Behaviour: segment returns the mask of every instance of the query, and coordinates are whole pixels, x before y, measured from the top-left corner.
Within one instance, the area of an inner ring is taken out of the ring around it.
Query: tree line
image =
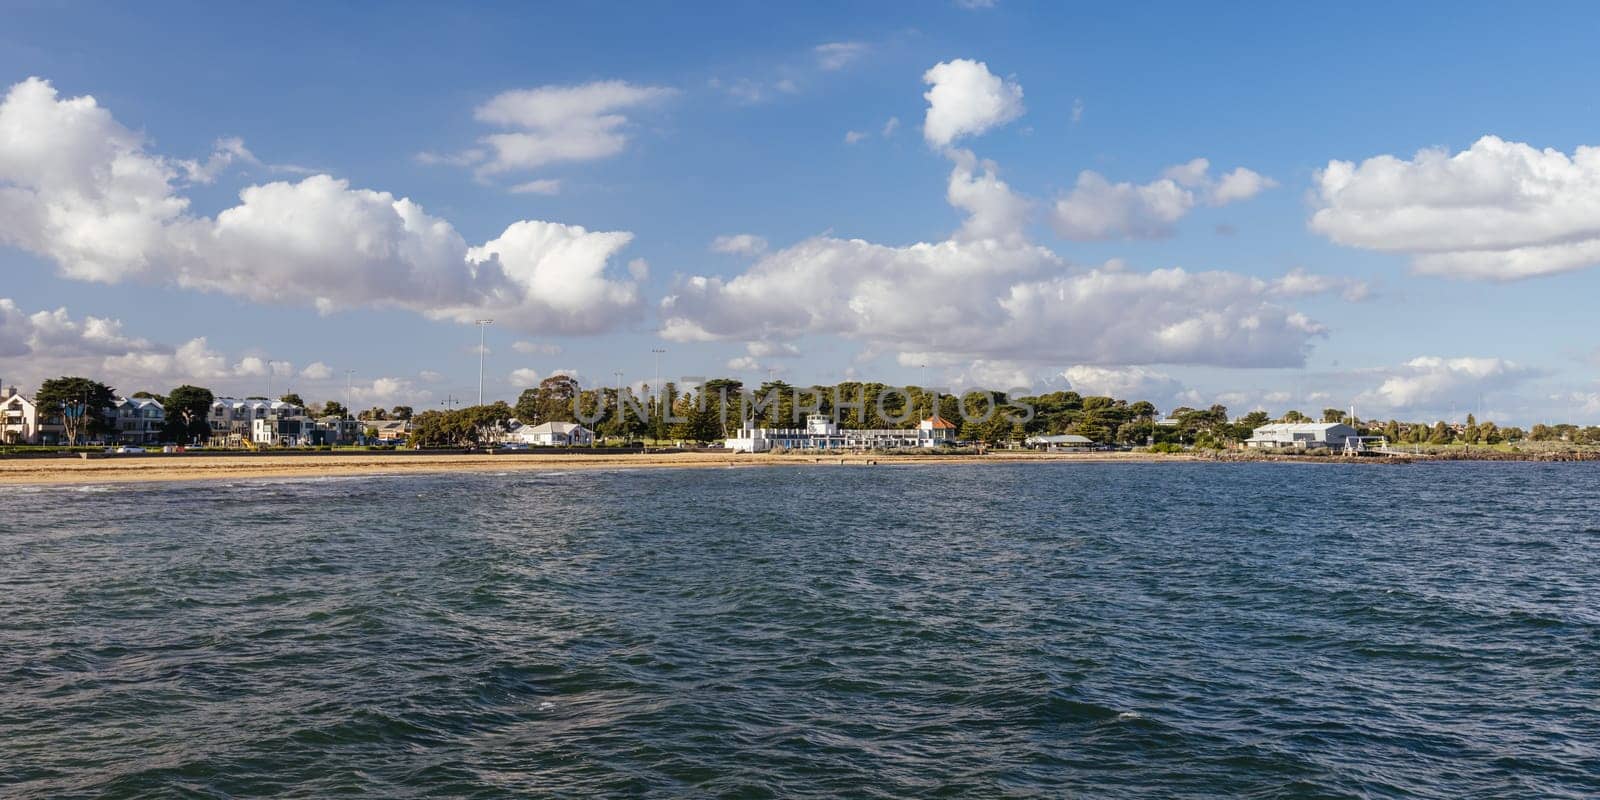
[[[1242,442],[1261,426],[1273,422],[1313,422],[1320,418],[1293,409],[1276,418],[1259,409],[1232,420],[1225,405],[1174,408],[1162,419],[1153,403],[1066,391],[1012,397],[1003,392],[975,391],[952,395],[932,388],[857,381],[802,386],[771,380],[749,387],[737,378],[714,378],[686,388],[667,381],[657,392],[646,384],[638,394],[628,387],[584,387],[575,376],[554,375],[521,392],[514,404],[502,402],[462,408],[416,412],[411,406],[373,407],[354,416],[364,421],[411,420],[411,441],[425,447],[474,445],[491,440],[513,419],[530,426],[546,422],[576,422],[612,439],[714,442],[728,437],[744,423],[767,428],[803,427],[805,413],[828,414],[844,429],[909,429],[935,414],[958,425],[958,438],[995,445],[1045,434],[1078,434],[1097,442],[1123,445],[1166,444],[1216,448]],[[1525,439],[1600,445],[1600,426],[1539,424],[1526,431],[1469,416],[1464,424],[1351,419],[1342,409],[1326,408],[1320,421],[1352,423],[1362,435],[1381,436],[1396,444],[1494,444]],[[115,391],[105,384],[80,376],[45,380],[34,398],[47,422],[62,425],[70,442],[115,434],[108,412],[115,406]],[[182,384],[163,396],[140,391],[132,396],[158,399],[165,409],[163,440],[180,443],[202,442],[211,435],[207,418],[215,398],[208,388]],[[292,392],[279,399],[305,409],[310,416],[350,418],[353,414],[336,400],[309,405]]]

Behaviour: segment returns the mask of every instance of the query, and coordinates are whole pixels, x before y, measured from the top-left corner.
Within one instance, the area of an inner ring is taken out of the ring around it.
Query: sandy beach
[[[232,479],[533,470],[754,467],[767,466],[886,466],[916,464],[974,464],[1064,462],[1081,463],[1167,461],[1188,460],[1182,456],[1115,452],[1075,454],[1024,453],[1005,452],[987,455],[838,455],[686,453],[597,455],[593,454],[517,453],[462,455],[429,455],[413,453],[371,454],[325,454],[155,455],[97,458],[34,458],[0,459],[0,485],[176,481],[189,481],[216,478]]]

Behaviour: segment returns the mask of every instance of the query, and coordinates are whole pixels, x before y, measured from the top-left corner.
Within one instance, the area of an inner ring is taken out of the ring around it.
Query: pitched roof
[[[576,423],[566,422],[545,422],[531,428],[531,432],[535,434],[548,433],[559,435],[569,435],[579,430],[587,431],[588,429]]]
[[[953,430],[958,427],[949,421],[942,418],[941,416],[936,415],[922,421],[934,429],[948,429]]]

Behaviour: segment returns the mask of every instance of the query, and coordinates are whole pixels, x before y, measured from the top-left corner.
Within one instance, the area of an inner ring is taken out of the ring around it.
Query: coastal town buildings
[[[939,416],[928,417],[913,429],[843,429],[827,414],[812,414],[807,417],[806,427],[794,429],[759,428],[752,422],[743,424],[734,435],[725,440],[725,448],[737,452],[760,453],[776,449],[858,451],[940,447],[955,444],[957,426]]]
[[[207,417],[213,444],[235,447],[241,446],[244,441],[250,438],[255,421],[270,416],[286,417],[304,415],[304,408],[293,404],[261,398],[244,399],[220,397],[214,399]]]

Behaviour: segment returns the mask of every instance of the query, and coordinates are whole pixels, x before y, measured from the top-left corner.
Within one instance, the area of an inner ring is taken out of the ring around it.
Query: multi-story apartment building
[[[165,411],[161,403],[153,398],[118,398],[115,405],[106,412],[112,431],[110,438],[128,444],[152,444],[162,442],[165,423]]]
[[[30,397],[20,394],[14,385],[0,392],[0,443],[11,444],[56,444],[62,439],[63,431],[59,423],[50,421],[47,415],[41,415],[37,406]]]
[[[285,417],[304,415],[304,409],[293,404],[263,399],[242,399],[221,397],[214,400],[207,418],[213,442],[226,446],[239,446],[246,440],[251,438],[255,421],[265,419],[270,416]]]

